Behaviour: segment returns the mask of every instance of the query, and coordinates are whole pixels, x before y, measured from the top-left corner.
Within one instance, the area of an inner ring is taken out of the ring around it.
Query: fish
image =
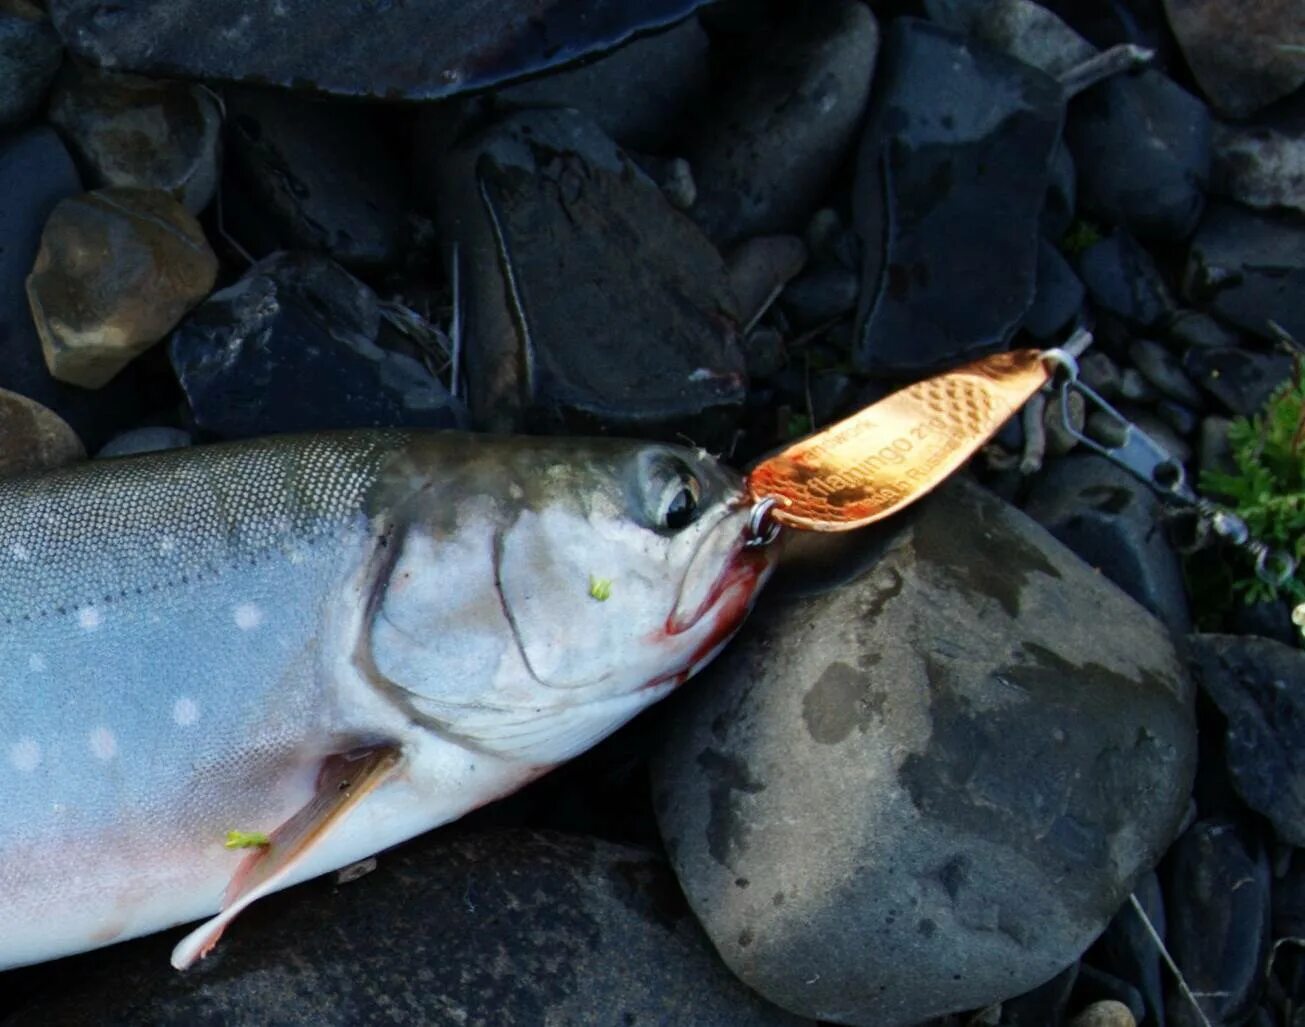
[[[365,858],[510,793],[594,744],[704,667],[737,630],[774,567],[774,551],[748,544],[752,504],[743,478],[701,450],[640,441],[514,437],[378,429],[275,437],[98,461],[0,481],[0,759],[6,821],[0,833],[0,970],[35,963],[203,919],[173,950],[172,965],[187,968],[211,949],[235,915],[260,897]]]

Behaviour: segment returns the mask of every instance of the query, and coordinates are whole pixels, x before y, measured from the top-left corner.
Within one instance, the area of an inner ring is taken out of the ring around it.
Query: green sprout
[[[612,584],[611,579],[599,578],[591,574],[589,578],[588,594],[594,599],[600,602],[604,602],[610,598],[612,590]]]
[[[1099,229],[1091,222],[1080,219],[1075,219],[1064,236],[1061,245],[1062,251],[1070,258],[1076,257],[1098,242],[1103,238]]]
[[[265,847],[271,844],[267,835],[261,832],[251,831],[229,830],[226,835],[224,845],[228,850]]]

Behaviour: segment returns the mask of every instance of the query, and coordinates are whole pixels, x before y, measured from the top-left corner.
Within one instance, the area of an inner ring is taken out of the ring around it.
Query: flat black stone
[[[55,26],[70,49],[96,65],[159,76],[247,82],[359,97],[430,100],[488,86],[559,65],[616,45],[638,32],[668,25],[692,12],[704,0],[495,0],[470,4],[461,0],[285,0],[251,3],[246,0],[137,0],[109,4],[98,0],[53,0],[50,6]]]
[[[1231,412],[1244,416],[1255,415],[1274,391],[1290,378],[1293,358],[1283,353],[1261,352],[1242,347],[1204,347],[1192,346],[1184,356],[1184,369],[1203,389]]]

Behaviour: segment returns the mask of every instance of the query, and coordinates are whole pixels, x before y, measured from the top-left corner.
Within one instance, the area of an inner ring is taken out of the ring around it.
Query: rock
[[[1225,754],[1232,783],[1244,803],[1270,820],[1280,840],[1294,846],[1305,846],[1305,695],[1300,694],[1305,678],[1305,652],[1268,639],[1218,635],[1196,635],[1190,646],[1197,682],[1227,720]]]
[[[1037,340],[1048,340],[1055,336],[1070,323],[1082,308],[1086,294],[1083,284],[1057,248],[1043,238],[1039,243],[1036,293],[1032,304],[1024,316],[1023,328]]]
[[[513,115],[449,153],[439,172],[441,235],[459,245],[468,340],[465,370],[474,422],[488,429],[691,436],[702,445],[727,438],[745,393],[743,358],[736,339],[739,316],[724,262],[713,246],[591,121],[575,111],[528,111]]]
[[[1194,760],[1190,694],[1163,628],[1024,517],[965,480],[955,481],[892,525],[841,538],[793,539],[788,594],[779,583],[697,688],[682,693],[652,771],[658,817],[680,884],[718,950],[744,981],[783,1007],[835,1023],[898,1027],[951,1011],[983,1007],[1048,980],[1078,956],[1170,840],[1185,810]]]
[[[348,0],[291,0],[251,6],[243,0],[151,0],[107,9],[97,0],[52,0],[50,7],[57,30],[71,49],[97,66],[140,73],[248,83],[383,100],[433,100],[540,72],[612,48],[640,33],[672,24],[692,12],[702,0],[607,0],[584,10],[511,0],[469,10],[460,0],[409,0],[403,3],[353,3]]]
[[[1162,345],[1151,340],[1140,339],[1133,342],[1129,350],[1129,356],[1133,364],[1160,393],[1175,401],[1189,406],[1200,407],[1203,402],[1202,394],[1186,375],[1178,358]]]
[[[1305,39],[1305,8],[1293,0],[1164,0],[1170,25],[1201,88],[1220,111],[1232,117],[1244,117],[1305,84],[1305,61],[1289,46],[1282,46],[1283,41]]]
[[[916,19],[898,18],[890,27],[871,112],[858,154],[854,198],[854,220],[865,254],[855,356],[859,369],[880,376],[913,376],[1005,348],[1034,299],[1040,238],[1039,216],[1064,110],[1060,87],[1052,77],[951,31]]]
[[[1275,338],[1268,321],[1273,321],[1296,339],[1305,339],[1305,224],[1224,203],[1210,205],[1190,247],[1183,290],[1190,300],[1206,304],[1219,317],[1260,337]]]
[[[1185,349],[1189,347],[1230,347],[1239,345],[1241,340],[1239,334],[1226,328],[1213,318],[1202,312],[1191,310],[1179,310],[1168,322],[1168,338],[1180,348]]]
[[[192,213],[199,214],[213,197],[217,183],[221,113],[212,94],[197,85],[103,72],[71,63],[58,81],[50,104],[50,120],[62,133],[93,187],[118,186],[166,191]]]
[[[374,269],[395,263],[400,255],[408,189],[405,174],[378,122],[378,113],[367,107],[313,99],[269,89],[229,89],[226,94],[229,151],[225,171],[233,193],[225,211],[231,232],[258,256],[279,249],[316,250],[351,268]]]
[[[1056,77],[1096,55],[1098,50],[1050,10],[1030,0],[923,0],[930,19],[952,30],[972,35],[986,44]]]
[[[1158,397],[1157,389],[1136,367],[1125,367],[1120,374],[1119,387],[1119,395],[1121,399],[1132,403],[1147,404],[1154,402]]]
[[[22,124],[36,113],[62,61],[62,44],[43,8],[28,0],[0,0],[0,127]]]
[[[1260,352],[1246,348],[1193,348],[1184,355],[1184,367],[1188,374],[1206,392],[1232,413],[1248,417],[1257,413],[1273,392],[1289,379],[1292,372],[1292,359],[1285,354]]]
[[[1085,213],[1142,239],[1183,240],[1192,234],[1203,210],[1211,163],[1211,126],[1207,107],[1161,73],[1149,69],[1138,74],[1112,77],[1079,94],[1070,104],[1065,133],[1078,171],[1078,196]]]
[[[858,274],[831,260],[824,260],[814,264],[787,285],[778,302],[796,329],[812,328],[851,313],[856,305],[860,283]]]
[[[1130,1015],[1129,1024],[1136,1024],[1144,1020],[1147,1014],[1146,1004],[1139,990],[1126,981],[1084,964],[1080,968],[1071,1004],[1086,1006],[1102,1004],[1123,1008]]]
[[[202,300],[214,285],[219,264],[195,218],[165,192],[112,187],[61,201],[49,217],[26,289],[49,372],[59,380],[90,389],[102,387],[128,363],[166,335],[189,309]]]
[[[1209,1020],[1215,1023],[1237,1023],[1250,1014],[1259,997],[1269,942],[1269,868],[1264,854],[1257,842],[1245,837],[1229,822],[1202,819],[1186,831],[1166,857],[1165,870],[1169,930],[1166,945]],[[1169,1024],[1180,1027],[1201,1023],[1188,1001],[1171,984],[1167,1006]]]
[[[1192,435],[1196,432],[1199,425],[1200,418],[1198,413],[1189,407],[1171,400],[1164,399],[1155,404],[1155,413],[1169,428],[1184,438]]]
[[[1081,393],[1070,392],[1067,403],[1060,392],[1056,392],[1048,399],[1044,412],[1044,427],[1046,434],[1046,452],[1048,456],[1057,457],[1067,454],[1077,446],[1084,431],[1086,418],[1086,404]]]
[[[1157,327],[1173,309],[1173,301],[1152,256],[1122,229],[1088,247],[1078,258],[1078,272],[1094,302],[1130,324],[1144,328]]]
[[[1198,448],[1200,472],[1235,473],[1237,469],[1229,439],[1229,430],[1232,423],[1231,419],[1215,415],[1202,418]]]
[[[665,197],[678,210],[687,211],[693,207],[697,197],[697,187],[689,163],[682,158],[670,158],[653,162],[644,155],[640,161],[642,167],[657,184]]]
[[[1229,631],[1238,635],[1252,635],[1274,640],[1293,649],[1298,646],[1302,637],[1300,629],[1292,622],[1292,604],[1284,600],[1260,602],[1250,604],[1240,603],[1234,604],[1229,619]]]
[[[1079,973],[1079,964],[1075,961],[1063,971],[1041,985],[1024,994],[1001,1002],[1001,1027],[1044,1027],[1061,1022]]]
[[[1084,383],[1108,400],[1119,398],[1122,382],[1120,370],[1107,354],[1098,349],[1091,349],[1079,359],[1080,377]]]
[[[767,378],[777,373],[784,365],[787,358],[782,334],[778,330],[764,326],[760,326],[749,332],[744,341],[744,350],[747,373],[750,379]]]
[[[389,345],[395,341],[384,326],[376,294],[337,265],[318,255],[281,253],[261,261],[233,285],[216,293],[180,325],[170,342],[170,356],[199,428],[225,439],[298,431],[388,426],[399,427],[456,428],[466,425],[462,409],[420,360]]]
[[[1043,238],[1058,244],[1072,228],[1077,207],[1077,173],[1070,150],[1062,137],[1055,147],[1050,168],[1050,178],[1043,209],[1040,218]]]
[[[730,253],[728,261],[730,283],[737,301],[740,315],[745,324],[751,324],[775,299],[788,282],[801,272],[807,261],[807,250],[802,238],[795,236],[758,236],[743,242]]]
[[[1084,1009],[1069,1022],[1069,1027],[1137,1027],[1137,1022],[1128,1006],[1120,1002],[1112,1000],[1104,1000],[1093,1004]]]
[[[1161,503],[1149,488],[1127,472],[1096,455],[1073,455],[1052,463],[1032,485],[1024,511],[1077,554],[1154,614],[1177,636],[1190,630],[1191,621],[1180,561],[1162,532],[1155,530],[1161,514]]]
[[[261,900],[248,910],[206,963],[184,975],[167,970],[173,931],[45,967],[43,986],[5,1026],[56,1023],[146,1023],[175,1026],[219,1022],[237,1027],[274,1023],[295,1027],[311,1025],[460,1024],[470,1027],[532,1027],[544,1024],[709,1024],[724,1027],[798,1025],[804,1022],[767,1005],[731,977],[697,927],[664,861],[646,850],[568,835],[517,830],[473,833],[444,830],[380,856],[375,871],[344,886],[332,875]]]
[[[1288,208],[1305,214],[1305,97],[1287,100],[1281,110],[1275,107],[1271,112],[1249,124],[1217,122],[1213,131],[1212,192],[1248,206],[1265,209]]]
[[[85,459],[85,450],[75,432],[56,414],[38,403],[10,391],[0,389],[0,478],[25,472],[50,469]]]
[[[103,446],[95,455],[97,459],[128,456],[143,453],[189,447],[193,441],[190,433],[180,429],[168,427],[145,427],[131,430],[116,436]]]
[[[694,168],[699,198],[691,213],[710,238],[726,243],[751,235],[799,230],[818,203],[854,138],[868,99],[880,35],[870,8],[857,0],[827,0],[817,5],[800,6],[750,53],[731,63],[731,75],[704,112],[700,124],[684,142],[684,154]]]
[[[1152,936],[1130,901],[1126,901],[1111,920],[1109,925],[1098,940],[1091,955],[1119,979],[1130,982],[1136,987],[1145,1006],[1145,1014],[1153,1023],[1164,1024],[1164,985],[1169,971],[1162,969],[1159,951]],[[1149,871],[1138,880],[1133,892],[1156,933],[1163,940],[1167,933],[1164,900],[1156,873]],[[1137,1019],[1141,1022],[1145,1017],[1139,1015]]]
[[[90,449],[98,447],[113,433],[135,421],[141,405],[139,378],[130,367],[106,388],[94,393],[59,382],[49,374],[29,308],[25,282],[38,252],[43,226],[58,202],[81,191],[75,167],[54,130],[42,126],[0,141],[0,386],[41,403],[66,420]]]

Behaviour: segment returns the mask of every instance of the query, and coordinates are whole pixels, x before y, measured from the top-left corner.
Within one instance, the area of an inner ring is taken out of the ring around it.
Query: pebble
[[[783,336],[778,330],[765,326],[759,326],[748,334],[744,343],[744,350],[747,372],[750,379],[768,378],[780,371],[787,359]]]
[[[950,29],[972,35],[988,45],[1056,77],[1094,56],[1098,51],[1051,10],[1031,0],[924,0],[924,6],[931,20]]]
[[[1005,348],[1034,300],[1040,239],[1039,220],[1064,111],[1060,85],[1045,73],[946,28],[909,18],[897,18],[886,32],[884,57],[858,157],[854,193],[854,220],[866,254],[854,356],[859,370],[879,376],[914,376]]]
[[[730,283],[738,303],[739,314],[744,324],[751,324],[772,304],[783,288],[801,272],[807,261],[807,247],[799,236],[754,236],[731,250],[727,260]]]
[[[1040,218],[1040,222],[1044,239],[1058,244],[1072,228],[1077,210],[1077,171],[1071,151],[1062,136],[1054,149],[1050,169],[1050,174],[1044,206]]]
[[[615,0],[588,14],[565,5],[541,7],[535,0],[506,0],[469,10],[461,0],[394,3],[387,0],[287,0],[251,6],[246,0],[168,0],[165,17],[151,4],[104,7],[100,0],[49,0],[55,24],[68,47],[92,64],[145,74],[255,84],[374,100],[433,100],[535,74],[612,48],[640,33],[671,25],[688,15],[704,0]]]
[[[1285,208],[1305,214],[1305,97],[1297,97],[1250,123],[1215,123],[1213,138],[1212,191],[1242,204],[1262,209]]]
[[[1154,407],[1155,412],[1164,423],[1180,436],[1187,437],[1193,435],[1197,430],[1200,420],[1200,416],[1198,412],[1190,407],[1172,400],[1164,399],[1156,403]]]
[[[1125,901],[1094,946],[1090,956],[1118,979],[1129,982],[1136,988],[1144,1006],[1137,1017],[1139,1022],[1148,1017],[1155,1023],[1164,1023],[1164,989],[1169,971],[1161,965],[1160,953],[1150,932],[1130,901]],[[1133,893],[1155,932],[1163,941],[1167,932],[1164,901],[1159,880],[1154,871],[1147,870],[1135,883]]]
[[[1305,39],[1305,7],[1296,0],[1255,0],[1251,3],[1228,4],[1225,0],[1164,0],[1170,24],[1195,78],[1216,108],[1230,117],[1242,118],[1305,85],[1305,61],[1281,41]]]
[[[1190,464],[1195,454],[1189,443],[1178,433],[1174,430],[1166,420],[1158,415],[1153,407],[1128,408],[1122,411],[1134,424],[1171,455],[1176,462],[1183,465]]]
[[[1109,1003],[1127,1010],[1131,1018],[1130,1022],[1140,1022],[1145,1019],[1147,1011],[1146,1004],[1139,990],[1124,980],[1099,970],[1087,964],[1080,966],[1071,1005],[1090,1005],[1098,1003]]]
[[[1085,400],[1079,392],[1070,392],[1067,405],[1061,393],[1056,391],[1048,401],[1044,413],[1044,425],[1046,432],[1046,452],[1048,456],[1057,457],[1067,454],[1079,444],[1079,435],[1084,431],[1086,419]]]
[[[322,253],[352,269],[377,269],[393,264],[400,258],[408,189],[405,172],[383,131],[383,114],[363,105],[318,100],[271,89],[227,89],[226,94],[228,151],[223,184],[228,191],[224,208],[228,230],[258,257],[279,249],[304,249]]]
[[[1151,403],[1157,399],[1157,391],[1150,381],[1135,367],[1126,367],[1120,372],[1119,385],[1119,399],[1129,402],[1143,404]]]
[[[0,6],[0,127],[20,125],[37,112],[62,61],[62,44],[44,8],[29,0],[5,0]]]
[[[386,427],[461,428],[467,422],[461,406],[418,358],[408,353],[380,314],[379,300],[373,291],[338,265],[318,255],[282,253],[254,265],[240,280],[213,295],[178,327],[170,343],[170,360],[189,402],[197,428],[218,438],[233,439],[278,433],[343,428]]]
[[[1203,348],[1191,347],[1184,356],[1184,367],[1189,377],[1228,411],[1244,416],[1255,415],[1274,391],[1291,377],[1293,360],[1288,355],[1274,352],[1262,352],[1243,347]]]
[[[1068,1027],[1137,1027],[1137,1022],[1128,1006],[1120,1002],[1112,1000],[1104,1000],[1088,1006],[1070,1020]]]
[[[668,201],[678,210],[689,211],[697,200],[697,188],[690,163],[682,158],[652,158],[641,154],[637,159],[641,167],[656,183]]]
[[[160,426],[139,428],[128,431],[116,436],[103,446],[94,456],[98,459],[127,456],[192,446],[193,440],[190,433],[180,429]]]
[[[1204,403],[1202,394],[1186,375],[1178,358],[1169,350],[1159,343],[1148,339],[1138,339],[1133,342],[1129,350],[1129,357],[1133,364],[1161,394],[1179,403],[1198,408]]]
[[[216,281],[218,262],[195,218],[171,196],[161,191],[111,187],[61,201],[48,218],[27,287],[32,314],[50,373],[59,380],[92,390],[103,386],[135,358],[164,337],[190,309],[207,295]]]
[[[1121,227],[1139,239],[1173,241],[1186,239],[1195,229],[1204,206],[1211,165],[1211,123],[1207,106],[1158,71],[1146,70],[1134,75],[1116,75],[1081,93],[1071,101],[1065,131],[1078,173],[1078,196],[1083,212],[1101,222]]]
[[[1168,921],[1167,948],[1211,1023],[1238,1023],[1250,1015],[1259,998],[1268,951],[1270,918],[1270,876],[1266,857],[1258,841],[1227,821],[1201,820],[1189,828],[1166,856],[1163,873],[1166,885]],[[1167,1022],[1175,1027],[1193,1027],[1200,1021],[1190,1003],[1171,982],[1167,1000]]]
[[[1024,510],[1084,560],[1161,620],[1177,637],[1190,631],[1191,620],[1180,560],[1162,533],[1154,530],[1162,509],[1155,493],[1138,479],[1100,456],[1074,454],[1050,463],[1032,484]]]
[[[860,281],[858,275],[841,264],[826,259],[815,263],[788,284],[778,300],[794,328],[801,330],[823,325],[832,320],[852,313],[857,303]]]
[[[1208,307],[1215,315],[1234,325],[1263,338],[1276,338],[1269,324],[1271,320],[1296,339],[1305,341],[1305,227],[1288,220],[1226,203],[1211,203],[1190,246],[1183,290],[1188,299]]]
[[[0,389],[0,478],[25,472],[50,469],[85,459],[84,447],[74,431],[57,414],[38,403],[8,390]]]
[[[73,64],[61,75],[51,99],[49,119],[59,129],[93,187],[115,186],[161,190],[169,194],[195,215],[206,207],[216,191],[222,115],[212,94],[198,85],[106,72]]]
[[[853,141],[865,109],[879,43],[879,30],[869,7],[857,0],[824,0],[819,5],[798,5],[772,33],[758,34],[756,46],[730,62],[726,81],[714,90],[697,128],[691,131],[683,145],[698,186],[698,199],[690,213],[710,238],[724,244],[752,235],[799,230],[817,205]]]
[[[1107,400],[1119,398],[1122,385],[1121,372],[1112,359],[1100,349],[1092,349],[1079,358],[1080,377],[1083,382]]]
[[[1173,301],[1153,257],[1127,232],[1119,230],[1087,248],[1078,258],[1078,272],[1094,302],[1131,325],[1146,329],[1158,327],[1173,309]]]
[[[1196,635],[1190,645],[1197,682],[1226,718],[1225,756],[1233,786],[1247,806],[1266,817],[1283,843],[1305,847],[1305,698],[1300,689],[1305,683],[1305,652],[1268,639],[1220,635]]]
[[[607,136],[579,112],[535,110],[513,114],[448,153],[438,172],[441,233],[459,246],[468,330],[476,340],[464,367],[473,418],[479,428],[590,434],[599,431],[727,444],[745,394],[744,360],[736,333],[741,321],[725,263],[716,249]],[[528,363],[535,369],[527,379],[518,371]]]
[[[1086,294],[1083,284],[1059,249],[1043,238],[1039,244],[1036,291],[1033,302],[1023,318],[1023,329],[1038,340],[1048,340],[1059,334],[1081,311]]]
[[[374,872],[341,887],[332,875],[259,900],[203,966],[183,975],[167,969],[174,931],[58,963],[52,973],[36,967],[34,991],[6,1027],[56,1023],[147,1023],[170,1027],[216,1022],[241,1027],[272,1023],[293,1027],[314,1025],[457,1024],[463,1027],[604,1024],[656,1027],[663,1024],[710,1024],[717,1027],[798,1027],[809,1023],[764,1003],[729,974],[697,926],[664,860],[644,849],[560,833],[507,830],[472,832],[446,829],[379,856]]]
[[[1234,347],[1239,345],[1241,340],[1238,334],[1222,325],[1208,314],[1193,310],[1179,310],[1168,322],[1168,336],[1171,342],[1183,350],[1189,347]]]
[[[787,574],[697,686],[678,695],[667,719],[668,737],[652,768],[655,807],[671,860],[689,902],[728,965],[759,993],[802,1015],[876,1027],[915,1025],[931,1016],[986,1006],[1043,982],[1075,959],[1124,900],[1136,874],[1159,858],[1185,812],[1195,754],[1190,691],[1163,628],[1019,513],[965,480],[952,481],[909,517],[848,536],[796,539],[786,559]],[[1102,624],[1110,624],[1111,646],[1101,646]]]

